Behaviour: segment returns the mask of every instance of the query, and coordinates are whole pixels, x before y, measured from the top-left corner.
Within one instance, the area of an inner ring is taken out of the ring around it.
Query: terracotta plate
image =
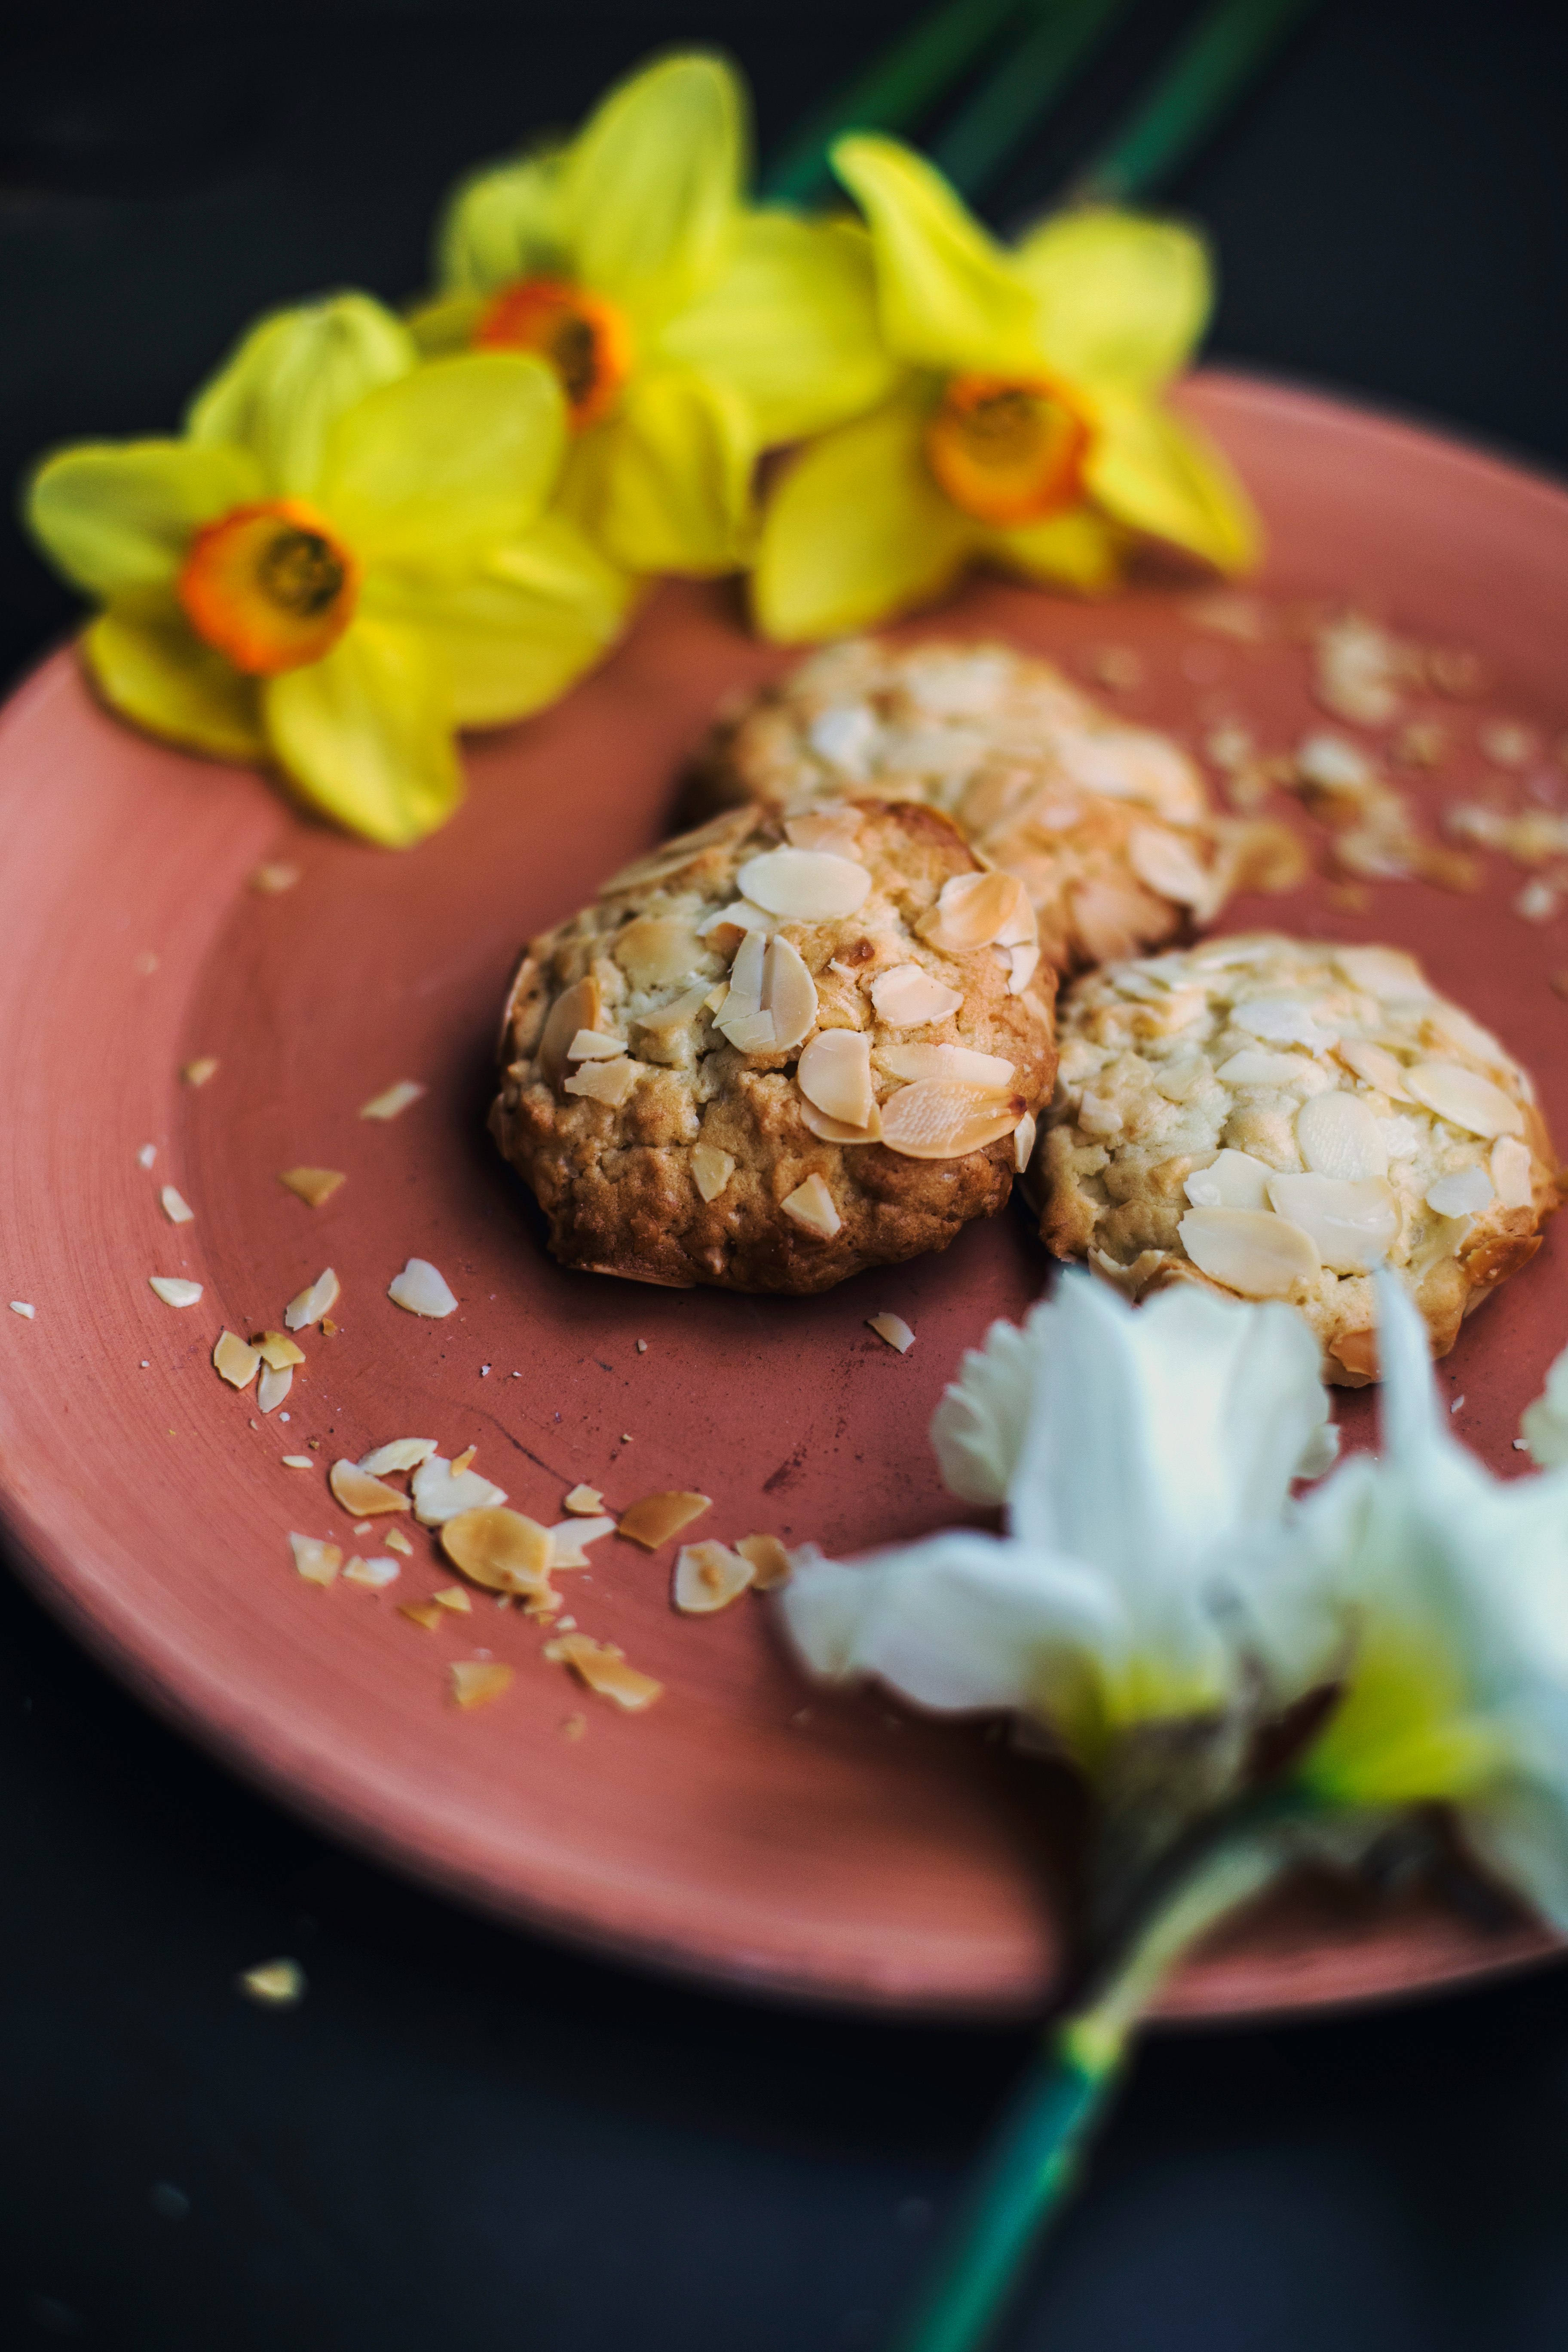
[[[649,1490],[696,1485],[717,1498],[704,1532],[773,1531],[847,1551],[951,1519],[923,1436],[930,1411],[962,1348],[1037,1295],[1046,1268],[1021,1213],[968,1232],[948,1254],[804,1303],[649,1289],[559,1272],[482,1129],[496,1014],[516,949],[668,825],[680,765],[718,698],[781,665],[744,635],[726,592],[669,592],[655,602],[619,656],[562,709],[473,748],[467,810],[417,854],[391,856],[296,822],[263,782],[158,749],[99,713],[63,653],[22,688],[0,724],[0,1486],[24,1568],[46,1600],[156,1707],[314,1822],[458,1896],[626,1955],[742,1986],[893,2008],[1001,2015],[1039,2003],[1058,1959],[1051,1911],[1061,1793],[1011,1765],[980,1732],[915,1724],[871,1699],[825,1702],[796,1681],[755,1598],[705,1622],[669,1610],[669,1563],[612,1538],[569,1583],[574,1618],[667,1685],[651,1712],[624,1717],[542,1659],[540,1628],[484,1599],[430,1633],[395,1612],[446,1582],[423,1535],[391,1595],[301,1584],[285,1540],[293,1528],[365,1551],[327,1495],[322,1465],[398,1434],[468,1446],[521,1507],[549,1521],[579,1479],[622,1507]],[[1490,679],[1483,700],[1440,705],[1458,748],[1417,793],[1436,807],[1486,773],[1477,730],[1503,715],[1556,746],[1568,728],[1568,495],[1482,456],[1323,400],[1215,376],[1191,395],[1255,489],[1271,527],[1270,599],[1355,598],[1416,638],[1479,653]],[[1525,1927],[1486,1932],[1432,1904],[1376,1908],[1322,1887],[1299,1890],[1202,1957],[1172,1992],[1173,2012],[1234,2015],[1410,1990],[1527,1962],[1549,1948]],[[1316,722],[1303,647],[1285,635],[1251,646],[1196,626],[1178,589],[1153,587],[1089,608],[989,583],[935,625],[1000,631],[1081,669],[1110,645],[1136,651],[1144,680],[1122,703],[1194,739],[1232,716],[1279,748]],[[1474,897],[1386,884],[1356,910],[1315,881],[1289,898],[1237,905],[1227,920],[1401,943],[1534,1066],[1559,1136],[1568,1132],[1568,1006],[1548,984],[1568,955],[1563,920],[1525,921],[1511,906],[1523,877],[1497,861]],[[1505,1471],[1520,1412],[1568,1331],[1562,1243],[1468,1328],[1442,1373],[1464,1435]],[[219,1328],[256,1331],[330,1262],[343,1280],[337,1336],[312,1335],[284,1424],[220,1383],[208,1360]],[[401,1314],[385,1287],[411,1253],[445,1271],[462,1309],[439,1324]],[[469,1714],[448,1703],[448,1662],[484,1649],[516,1668],[506,1696]],[[347,1171],[335,1198],[312,1211],[277,1181],[300,1162]],[[429,1089],[395,1125],[362,1121],[360,1105],[405,1076]],[[919,1338],[900,1359],[865,1328],[879,1307],[906,1316]],[[200,1305],[173,1312],[148,1289],[153,1272],[200,1279]],[[266,859],[302,869],[286,896],[247,886]],[[194,1204],[195,1223],[173,1226],[158,1205],[164,1181]],[[1568,781],[1545,750],[1530,771],[1543,795]],[[199,1091],[178,1076],[198,1055],[219,1063]]]

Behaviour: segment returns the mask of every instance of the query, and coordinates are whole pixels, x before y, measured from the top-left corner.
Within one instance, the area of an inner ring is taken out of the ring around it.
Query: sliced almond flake
[[[916,1335],[910,1326],[900,1316],[884,1311],[867,1318],[868,1327],[891,1348],[900,1354],[907,1353],[914,1343]]]
[[[345,1580],[373,1590],[383,1590],[397,1580],[401,1572],[398,1563],[390,1558],[375,1557],[367,1559],[357,1555],[349,1559],[342,1571]]]
[[[753,1582],[753,1565],[735,1550],[720,1542],[709,1540],[680,1548],[672,1578],[672,1601],[678,1612],[691,1614],[713,1613],[730,1604]]]
[[[823,1113],[808,1101],[803,1099],[799,1108],[802,1120],[810,1132],[821,1139],[844,1145],[863,1145],[881,1141],[881,1125],[880,1113],[874,1102],[868,1124],[863,1128],[855,1127]]]
[[[402,1272],[388,1286],[387,1297],[395,1304],[409,1313],[434,1319],[443,1318],[457,1310],[458,1301],[437,1269],[431,1263],[418,1257],[410,1257]]]
[[[1342,1039],[1337,1050],[1340,1057],[1357,1076],[1394,1100],[1407,1102],[1413,1099],[1405,1087],[1405,1069],[1392,1054],[1372,1041]]]
[[[205,1056],[196,1058],[183,1066],[182,1075],[184,1083],[198,1089],[206,1085],[218,1070],[219,1063],[216,1057]]]
[[[244,1390],[256,1376],[261,1362],[259,1352],[237,1335],[225,1328],[221,1333],[213,1351],[212,1360],[221,1378],[237,1390]]]
[[[711,1498],[692,1490],[669,1490],[645,1496],[620,1516],[619,1533],[652,1552],[711,1507]]]
[[[565,1057],[568,1062],[607,1060],[625,1055],[626,1041],[617,1036],[586,1029],[579,1029],[566,1048]]]
[[[624,1056],[614,1060],[585,1063],[563,1082],[562,1091],[565,1094],[595,1100],[616,1109],[624,1107],[647,1066]]]
[[[764,1591],[787,1582],[792,1572],[787,1549],[777,1537],[767,1534],[755,1534],[740,1539],[735,1548],[753,1567],[752,1591]]]
[[[736,1016],[723,1021],[719,1024],[730,1044],[739,1052],[750,1054],[773,1050],[778,1043],[774,1020],[771,1012],[764,1010],[753,1014]]]
[[[1300,1045],[1313,1052],[1332,1048],[1338,1042],[1339,1030],[1316,1017],[1316,1008],[1293,996],[1261,995],[1235,1003],[1230,1013],[1232,1024],[1272,1045]]]
[[[953,877],[945,883],[935,905],[914,926],[920,936],[932,945],[951,953],[973,952],[992,944],[1029,944],[1036,933],[1035,918],[1022,883],[1014,876],[995,870]]]
[[[250,877],[250,887],[259,895],[281,895],[297,886],[301,877],[301,870],[298,866],[283,861],[262,863]]]
[[[472,1603],[468,1594],[460,1587],[453,1586],[439,1590],[431,1596],[433,1602],[437,1606],[453,1613],[472,1613]]]
[[[786,1050],[798,1045],[810,1034],[818,1016],[818,995],[814,979],[795,947],[786,939],[775,938],[769,945],[764,961],[763,1006],[772,1018],[773,1048]]]
[[[499,1507],[507,1501],[505,1491],[472,1470],[455,1475],[451,1463],[436,1454],[420,1465],[412,1475],[411,1486],[416,1517],[426,1527],[443,1526],[471,1510]]]
[[[172,1223],[182,1224],[195,1221],[195,1212],[173,1184],[163,1186],[161,1191],[160,1199],[165,1215]]]
[[[155,1161],[157,1146],[152,1144],[146,1144],[139,1149],[137,1155],[138,1163],[143,1170],[151,1170]]]
[[[872,983],[870,993],[879,1018],[896,1027],[924,1026],[944,1019],[963,1003],[963,992],[947,985],[914,962],[905,962],[881,973]]]
[[[9,1303],[11,1311],[25,1319],[36,1319],[36,1307],[33,1303],[20,1300],[14,1300]]]
[[[1447,1061],[1428,1061],[1413,1066],[1405,1074],[1405,1086],[1415,1099],[1455,1126],[1486,1138],[1505,1134],[1521,1135],[1525,1123],[1523,1111],[1509,1096],[1478,1073],[1459,1064]]]
[[[518,1594],[555,1605],[559,1601],[549,1582],[552,1547],[551,1530],[523,1514],[495,1505],[470,1509],[453,1517],[443,1527],[441,1543],[448,1560],[470,1581],[489,1591]]]
[[[595,1694],[605,1696],[627,1711],[642,1711],[662,1694],[663,1685],[627,1664],[619,1650],[611,1644],[602,1645],[584,1634],[568,1633],[546,1644],[542,1654],[548,1662],[566,1664]]]
[[[339,1546],[291,1532],[289,1538],[296,1569],[301,1579],[324,1588],[333,1581],[342,1564],[342,1553]]]
[[[281,1457],[281,1465],[294,1469],[310,1470],[316,1467],[314,1458],[309,1454],[289,1454]]]
[[[299,1167],[279,1172],[279,1182],[312,1208],[319,1208],[336,1192],[346,1181],[345,1173],[322,1168]]]
[[[1314,1066],[1302,1055],[1256,1048],[1244,1048],[1229,1057],[1215,1073],[1223,1084],[1233,1087],[1264,1086],[1289,1088],[1303,1086]]]
[[[1295,1128],[1297,1143],[1306,1170],[1323,1176],[1353,1181],[1384,1177],[1387,1171],[1387,1149],[1374,1115],[1362,1096],[1331,1090],[1310,1098],[1297,1114]]]
[[[400,1604],[397,1613],[427,1631],[433,1632],[445,1621],[446,1613],[435,1601]]]
[[[394,1527],[385,1532],[384,1539],[389,1549],[412,1557],[414,1548],[408,1537],[401,1528]]]
[[[592,1518],[584,1517],[570,1518],[555,1525],[549,1531],[552,1545],[550,1565],[552,1570],[587,1569],[590,1565],[584,1547],[616,1531],[616,1523],[611,1516],[604,1515]]]
[[[1308,1173],[1271,1175],[1268,1190],[1276,1213],[1301,1229],[1314,1243],[1323,1265],[1340,1274],[1368,1273],[1383,1262],[1401,1229],[1401,1212],[1396,1195],[1384,1177],[1351,1182],[1327,1175]]]
[[[1188,1202],[1194,1208],[1224,1208],[1262,1213],[1269,1211],[1268,1184],[1274,1171],[1267,1163],[1242,1150],[1227,1148],[1220,1151],[1206,1167],[1195,1170],[1184,1180],[1184,1190]]]
[[[784,831],[791,846],[808,851],[828,851],[837,856],[853,860],[858,858],[858,813],[851,808],[826,807],[804,811],[784,820]]]
[[[559,1091],[565,1075],[567,1049],[573,1038],[583,1029],[596,1030],[602,1011],[602,998],[598,982],[590,975],[571,985],[554,1001],[546,1019],[535,1054],[542,1074],[551,1086]]]
[[[796,1081],[806,1100],[832,1119],[859,1131],[868,1128],[877,1107],[871,1076],[869,1039],[862,1033],[846,1028],[819,1031],[803,1050],[796,1066]]]
[[[1479,1213],[1490,1204],[1495,1195],[1492,1180],[1485,1168],[1479,1165],[1472,1166],[1442,1175],[1428,1186],[1424,1196],[1426,1205],[1441,1216],[1447,1217]]]
[[[710,1202],[721,1195],[728,1185],[736,1165],[733,1156],[707,1144],[699,1143],[690,1150],[693,1180],[700,1195],[705,1202]]]
[[[337,1301],[341,1294],[341,1285],[332,1268],[327,1267],[313,1284],[297,1295],[285,1310],[284,1321],[289,1331],[296,1331],[309,1328],[319,1321]]]
[[[329,1315],[323,1315],[319,1328],[325,1338],[335,1337],[341,1326]]]
[[[426,1088],[421,1082],[404,1080],[395,1083],[363,1105],[358,1114],[361,1119],[386,1122],[395,1119],[426,1094]]]
[[[780,1202],[783,1213],[813,1236],[823,1240],[834,1238],[841,1229],[842,1221],[829,1188],[821,1175],[815,1171]]]
[[[268,1329],[253,1342],[265,1363],[272,1369],[279,1371],[291,1367],[301,1365],[306,1361],[304,1351],[286,1334]]]
[[[1533,1163],[1528,1146],[1517,1138],[1505,1136],[1495,1140],[1490,1157],[1490,1174],[1500,1204],[1504,1209],[1526,1208],[1531,1205],[1533,1195]]]
[[[662,1006],[635,1016],[633,1025],[640,1031],[664,1035],[690,1025],[710,1002],[710,992],[705,983],[699,983]]]
[[[279,2007],[294,2005],[303,1998],[306,1990],[306,1977],[299,1963],[285,1957],[243,1971],[237,1980],[237,1989],[248,1998],[262,2005]]]
[[[436,1453],[437,1441],[420,1438],[403,1438],[385,1443],[360,1459],[357,1467],[373,1478],[383,1477],[389,1473],[413,1471]]]
[[[718,935],[726,929],[736,930],[744,935],[757,934],[765,939],[771,936],[774,926],[774,919],[758,907],[738,900],[712,911],[696,926],[698,939],[729,950],[732,943],[720,940]]]
[[[962,1157],[1015,1131],[1025,1113],[1023,1097],[989,1088],[942,1080],[923,1080],[901,1087],[881,1105],[883,1143],[903,1156],[931,1160]]]
[[[1184,1248],[1194,1265],[1213,1280],[1248,1297],[1285,1297],[1300,1283],[1312,1281],[1321,1269],[1319,1251],[1310,1234],[1273,1213],[1218,1207],[1190,1208],[1177,1227]]]
[[[1133,828],[1128,839],[1128,861],[1136,876],[1155,896],[1194,910],[1203,919],[1215,911],[1216,896],[1214,877],[1205,866],[1190,841],[1165,828],[1141,824]]]
[[[590,1517],[603,1515],[604,1500],[601,1491],[579,1482],[563,1497],[563,1507],[570,1514]]]
[[[611,942],[611,954],[626,975],[633,990],[640,992],[690,980],[702,962],[701,945],[692,923],[685,918],[647,914],[635,918],[622,928]]]
[[[258,1385],[258,1403],[262,1415],[268,1415],[285,1402],[291,1390],[294,1369],[287,1365],[279,1370],[264,1361]]]
[[[451,1469],[453,1476],[460,1476],[470,1468],[477,1455],[477,1445],[471,1444],[452,1459]]]
[[[341,1458],[333,1462],[328,1477],[331,1490],[342,1509],[354,1518],[369,1518],[381,1514],[407,1512],[411,1507],[408,1496],[365,1472],[350,1459]]]
[[[1034,1113],[1026,1113],[1014,1134],[1014,1155],[1016,1171],[1021,1174],[1026,1171],[1034,1152],[1037,1132],[1037,1122]]]
[[[1332,951],[1332,961],[1353,986],[1387,1003],[1428,1000],[1433,992],[1416,959],[1402,951],[1382,947],[1338,946]]]
[[[829,851],[786,846],[770,850],[750,859],[738,869],[737,883],[745,898],[766,912],[784,919],[827,921],[853,915],[861,908],[872,888],[870,874],[862,863]]]
[[[1023,992],[1032,979],[1040,961],[1040,950],[1037,943],[1013,946],[1005,950],[1010,969],[1009,993],[1017,995]]]
[[[453,1699],[459,1708],[468,1709],[496,1699],[505,1693],[514,1680],[513,1668],[495,1661],[454,1661],[449,1669]]]
[[[909,1082],[929,1079],[942,1079],[998,1090],[1008,1089],[1015,1074],[1016,1064],[1000,1056],[950,1044],[914,1044],[882,1048],[879,1056],[882,1066],[890,1075]]]

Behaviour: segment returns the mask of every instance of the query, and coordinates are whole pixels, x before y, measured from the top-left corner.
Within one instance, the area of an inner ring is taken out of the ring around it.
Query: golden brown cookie
[[[982,869],[949,820],[927,807],[870,801],[816,810],[788,820],[756,807],[731,812],[612,877],[594,905],[532,944],[514,980],[502,1022],[502,1084],[489,1123],[503,1154],[531,1186],[551,1223],[551,1250],[564,1264],[657,1283],[810,1293],[866,1267],[945,1247],[965,1223],[1003,1207],[1054,1079],[1054,972],[1038,962],[1032,908],[1016,880]]]
[[[1173,940],[1211,918],[1236,887],[1286,887],[1304,871],[1303,856],[1284,826],[1217,816],[1195,763],[1172,738],[1110,717],[1053,666],[1003,645],[928,640],[907,646],[868,637],[828,647],[722,719],[699,761],[699,801],[704,807],[752,801],[791,811],[848,792],[926,803],[952,815],[986,861],[1021,877],[1036,908],[1044,959],[1064,971]]]
[[[1253,1298],[1284,1297],[1300,1308],[1321,1342],[1329,1379],[1356,1387],[1377,1376],[1373,1268],[1385,1261],[1402,1276],[1430,1328],[1435,1356],[1451,1349],[1463,1318],[1537,1252],[1542,1226],[1558,1204],[1553,1153],[1528,1076],[1487,1031],[1430,988],[1415,960],[1396,950],[1249,936],[1214,941],[1190,951],[1123,962],[1079,980],[1062,1007],[1058,1084],[1034,1171],[1045,1195],[1042,1236],[1058,1256],[1085,1258],[1134,1297],[1182,1279]]]

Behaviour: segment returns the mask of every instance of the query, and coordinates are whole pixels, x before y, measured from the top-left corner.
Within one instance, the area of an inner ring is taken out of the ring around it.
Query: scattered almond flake
[[[144,1170],[151,1170],[155,1161],[157,1147],[150,1143],[140,1148],[137,1156],[138,1164]]]
[[[298,1574],[305,1580],[324,1588],[330,1586],[338,1574],[342,1559],[341,1547],[297,1533],[290,1533],[289,1539]]]
[[[324,1337],[331,1338],[337,1336],[340,1327],[328,1314],[322,1316],[320,1328]]]
[[[195,1213],[174,1185],[166,1185],[162,1188],[160,1198],[164,1213],[172,1223],[182,1224],[195,1221]]]
[[[301,878],[301,868],[290,863],[279,861],[265,863],[255,869],[250,877],[250,887],[259,895],[280,895],[294,887]]]
[[[322,1206],[347,1181],[344,1172],[313,1167],[298,1167],[280,1171],[279,1181],[289,1190],[312,1208]]]
[[[636,1342],[636,1351],[640,1354],[646,1354],[647,1350],[647,1344],[645,1339],[638,1339]]]
[[[1558,813],[1540,807],[1511,814],[1488,803],[1461,802],[1451,804],[1444,813],[1444,827],[1453,837],[1500,851],[1525,867],[1540,866],[1568,853],[1568,818]]]
[[[584,1517],[597,1517],[605,1510],[602,1492],[580,1482],[564,1496],[563,1507],[567,1513]]]
[[[358,1113],[359,1118],[385,1122],[395,1119],[426,1094],[427,1088],[420,1082],[403,1080],[395,1084],[363,1106]]]
[[[623,1055],[617,1059],[585,1063],[563,1082],[563,1093],[595,1100],[616,1109],[624,1107],[647,1066]]]
[[[567,1062],[613,1059],[625,1054],[626,1042],[623,1038],[586,1029],[579,1029],[564,1050]]]
[[[397,1613],[427,1631],[433,1632],[444,1622],[447,1613],[434,1600],[421,1602],[411,1602],[399,1605]]]
[[[858,911],[872,889],[871,875],[862,863],[830,851],[786,846],[766,851],[746,861],[736,875],[737,886],[747,900],[772,915],[784,919],[823,921],[847,917]]]
[[[734,1549],[753,1567],[752,1590],[759,1592],[771,1590],[787,1581],[791,1573],[789,1556],[784,1546],[777,1537],[767,1534],[755,1534],[741,1539]]]
[[[692,1490],[671,1490],[654,1494],[641,1499],[621,1515],[619,1533],[652,1552],[711,1507],[711,1498]]]
[[[895,1314],[884,1311],[867,1318],[868,1328],[900,1355],[908,1352],[914,1343],[916,1334],[907,1321]]]
[[[882,1139],[888,1148],[904,1156],[931,1160],[962,1157],[1014,1132],[1025,1113],[1024,1098],[997,1089],[944,1080],[922,1080],[900,1087],[881,1105]]]
[[[483,1506],[458,1514],[444,1525],[440,1542],[448,1559],[469,1581],[491,1591],[521,1594],[552,1607],[560,1605],[549,1580],[552,1549],[552,1530],[521,1513],[497,1506]]]
[[[212,1360],[221,1378],[237,1390],[244,1390],[256,1376],[261,1362],[259,1352],[237,1335],[225,1328],[221,1333],[213,1351]]]
[[[401,1572],[398,1563],[394,1559],[380,1557],[364,1559],[356,1555],[349,1559],[342,1571],[345,1580],[374,1590],[384,1589],[397,1580]]]
[[[357,1468],[373,1477],[381,1477],[391,1472],[405,1472],[414,1470],[436,1453],[437,1441],[420,1438],[405,1438],[387,1442],[360,1459]]]
[[[26,1319],[35,1319],[36,1308],[33,1303],[18,1300],[12,1300],[9,1304],[12,1312]]]
[[[152,950],[142,950],[133,960],[132,970],[138,977],[150,977],[159,970],[159,957]]]
[[[309,1454],[289,1454],[281,1457],[282,1465],[295,1469],[310,1470],[315,1466],[313,1457]]]
[[[1403,685],[1412,680],[1415,667],[1411,653],[1366,615],[1349,611],[1321,625],[1314,634],[1314,691],[1317,700],[1335,716],[1357,725],[1383,726],[1400,714]]]
[[[307,1980],[303,1970],[296,1959],[280,1958],[243,1971],[236,1979],[237,1989],[247,1998],[264,2007],[283,2007],[295,2005],[306,1995]]]
[[[333,1269],[328,1266],[314,1283],[291,1300],[285,1311],[284,1320],[289,1331],[298,1331],[318,1322],[337,1301],[341,1294],[341,1286]]]
[[[353,1518],[367,1518],[380,1514],[406,1512],[411,1507],[408,1496],[365,1472],[350,1459],[341,1458],[333,1462],[328,1477],[331,1489],[341,1507]]]
[[[384,1533],[384,1540],[389,1548],[412,1558],[414,1548],[408,1537],[399,1528],[395,1527]]]
[[[294,1371],[290,1365],[277,1369],[264,1362],[258,1385],[258,1403],[263,1415],[268,1415],[285,1402],[290,1391]]]
[[[1537,877],[1526,884],[1513,900],[1514,910],[1525,920],[1539,923],[1551,920],[1559,911],[1561,902],[1559,887],[1542,877]]]
[[[586,1635],[573,1633],[547,1643],[542,1654],[548,1662],[566,1664],[595,1694],[605,1696],[627,1711],[639,1711],[652,1704],[662,1694],[663,1685],[628,1665],[620,1651],[613,1644],[601,1644]]]
[[[477,1454],[477,1445],[470,1445],[452,1459],[451,1470],[453,1476],[460,1476],[470,1468]]]
[[[678,1612],[689,1614],[713,1613],[730,1604],[752,1583],[754,1571],[752,1562],[721,1542],[707,1540],[679,1549],[672,1579],[672,1601]]]
[[[429,1261],[411,1256],[405,1268],[389,1285],[387,1296],[405,1311],[433,1319],[444,1318],[456,1311],[458,1302],[438,1270]]]
[[[277,1371],[306,1362],[304,1352],[287,1334],[268,1329],[252,1342],[266,1363]]]
[[[1448,1408],[1451,1414],[1457,1413],[1464,1405],[1466,1402],[1466,1397],[1463,1393],[1452,1399]]]
[[[1243,592],[1219,591],[1187,599],[1183,606],[1186,616],[1196,626],[1248,644],[1261,643],[1268,634],[1268,610],[1257,596]]]
[[[831,1239],[841,1230],[842,1221],[829,1188],[821,1175],[815,1171],[780,1202],[782,1213],[805,1231],[818,1239]]]
[[[1020,1173],[1026,1171],[1033,1154],[1037,1133],[1037,1121],[1034,1113],[1026,1113],[1014,1134],[1014,1155],[1016,1171]]]
[[[580,1740],[587,1729],[586,1717],[580,1714],[574,1714],[563,1720],[560,1727],[562,1737],[570,1741]]]
[[[488,1377],[490,1373],[492,1367],[488,1363],[480,1365],[480,1377]]]
[[[182,1075],[184,1082],[194,1088],[203,1087],[216,1073],[220,1065],[216,1057],[205,1056],[196,1058],[183,1066]]]
[[[627,1444],[633,1442],[632,1433],[621,1433],[621,1443]]]
[[[584,1548],[616,1531],[616,1522],[607,1514],[594,1518],[583,1517],[570,1518],[555,1525],[548,1530],[552,1540],[550,1569],[585,1569],[590,1565]]]
[[[472,1603],[468,1594],[460,1587],[453,1586],[439,1590],[431,1598],[437,1606],[454,1613],[472,1613]]]
[[[452,1696],[459,1708],[468,1709],[499,1697],[510,1686],[513,1679],[513,1668],[494,1661],[454,1661],[450,1667]]]

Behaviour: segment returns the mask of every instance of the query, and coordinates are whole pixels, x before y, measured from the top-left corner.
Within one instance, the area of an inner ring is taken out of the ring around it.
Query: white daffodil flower
[[[1549,1368],[1543,1394],[1526,1408],[1521,1422],[1521,1434],[1531,1457],[1540,1468],[1553,1469],[1568,1462],[1568,1349],[1563,1350]]]

